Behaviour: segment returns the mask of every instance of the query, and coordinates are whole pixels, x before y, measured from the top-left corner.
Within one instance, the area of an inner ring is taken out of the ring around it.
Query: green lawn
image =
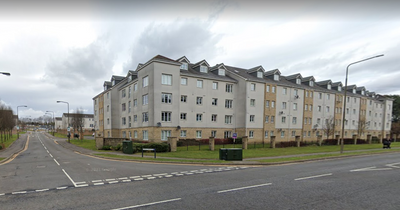
[[[13,134],[10,139],[6,140],[8,141],[0,142],[1,143],[3,143],[5,148],[9,147],[16,139],[17,141],[17,134]],[[1,134],[0,136],[2,136]]]
[[[86,139],[82,140],[70,139],[70,143],[71,143],[78,146],[88,149],[96,151],[98,151],[95,144],[95,140],[88,140]]]
[[[5,159],[6,158],[0,158],[0,162]]]

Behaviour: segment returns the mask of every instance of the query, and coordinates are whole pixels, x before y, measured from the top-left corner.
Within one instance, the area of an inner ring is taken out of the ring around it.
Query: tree
[[[358,134],[360,137],[364,135],[364,132],[368,129],[369,125],[366,121],[365,119],[360,119],[358,122],[358,129],[357,127]]]
[[[12,135],[12,129],[14,128],[15,124],[15,122],[13,118],[13,111],[10,107],[6,107],[4,104],[0,103],[0,132],[1,142],[7,141]]]
[[[328,139],[330,135],[331,136],[333,137],[331,138],[334,138],[334,134],[335,122],[333,117],[329,117],[331,118],[326,119],[324,125],[323,123],[322,129],[324,133],[327,137]]]
[[[400,134],[400,122],[394,122],[393,124],[392,122],[391,132],[392,136],[397,140],[397,138]]]
[[[77,131],[79,135],[81,140],[82,138],[83,140],[83,135],[84,119],[84,115],[82,111],[81,112],[82,108],[80,109],[76,109],[78,110],[74,113],[70,114],[71,119],[70,120],[71,126],[72,126],[74,130],[74,133],[75,135]]]
[[[400,95],[389,95],[387,97],[391,98],[395,101],[393,101],[392,118],[392,121],[395,122],[400,122]]]

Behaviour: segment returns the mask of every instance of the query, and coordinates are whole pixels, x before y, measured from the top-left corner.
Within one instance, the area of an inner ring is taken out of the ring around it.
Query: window
[[[268,100],[266,100],[266,106],[268,109],[270,105],[270,101]]]
[[[212,98],[212,105],[217,106],[217,101],[219,100],[216,98]]]
[[[226,84],[226,92],[233,92],[233,84]]]
[[[162,84],[165,85],[172,85],[172,75],[162,74]]]
[[[264,135],[266,139],[268,136],[268,131],[267,132],[266,130]]]
[[[283,88],[282,93],[284,95],[288,94],[287,93],[287,88]]]
[[[109,112],[109,105],[107,105],[107,112]]]
[[[122,92],[122,98],[126,97],[126,89],[123,89]]]
[[[223,76],[225,76],[225,70],[223,69],[219,69],[218,71],[218,75]]]
[[[218,88],[218,82],[213,82],[212,87],[212,89],[217,90]]]
[[[251,91],[255,91],[256,88],[256,84],[255,83],[251,83],[250,88]]]
[[[274,108],[275,106],[275,101],[271,101],[271,107]]]
[[[161,133],[161,140],[168,140],[168,137],[172,136],[171,135],[171,130],[162,130]]]
[[[129,127],[131,127],[131,125],[132,117],[130,115],[128,118]]]
[[[330,101],[330,94],[328,94],[326,96],[328,101],[329,99]]]
[[[356,114],[356,109],[353,109],[353,114]]]
[[[308,97],[309,96],[309,92],[307,90],[305,93],[305,97]]]
[[[148,132],[149,131],[145,130],[143,132],[143,140],[148,140]]]
[[[147,87],[148,85],[148,76],[144,77],[142,79],[142,87]]]
[[[249,138],[253,138],[254,136],[254,131],[250,130],[249,133]]]
[[[318,112],[320,112],[322,111],[322,107],[320,106],[318,106],[318,110],[317,108]]]
[[[187,100],[187,96],[185,95],[181,95],[181,102],[185,102],[186,104]]]
[[[133,117],[133,121],[136,122],[137,122],[137,115],[134,115]]]
[[[164,103],[171,104],[172,102],[172,94],[170,93],[162,93],[162,98],[161,102]]]
[[[205,73],[207,73],[208,68],[206,67],[208,66],[200,66],[200,72]]]
[[[309,111],[312,111],[312,105],[309,105]]]
[[[271,123],[274,123],[274,120],[275,116],[271,116]]]
[[[270,136],[274,136],[274,131],[270,131]]]
[[[258,79],[259,78],[263,78],[263,72],[258,71],[257,74]]]
[[[133,104],[134,107],[137,107],[137,99],[134,99]]]
[[[326,108],[326,112],[329,113],[330,111],[330,107],[328,105]]]
[[[265,117],[265,123],[268,123],[269,121],[269,116],[267,114]]]
[[[123,103],[122,106],[122,111],[126,111],[126,103]]]
[[[274,86],[272,86],[272,93],[275,93],[276,87]]]
[[[122,125],[126,125],[126,118],[124,117],[122,117]]]
[[[299,85],[301,84],[301,79],[299,78],[296,79],[296,84],[300,84]]]
[[[293,110],[297,110],[297,106],[298,108],[297,104],[298,103],[293,103]]]
[[[250,122],[254,122],[255,120],[255,115],[250,115]]]
[[[186,120],[187,114],[188,113],[181,113],[180,116],[181,121],[182,120]]]
[[[211,132],[211,136],[214,137],[216,137],[217,133],[217,131],[213,130]]]
[[[292,131],[292,137],[295,137],[296,133],[296,131]]]
[[[309,86],[312,86],[310,87],[314,86],[314,82],[312,80],[310,81],[309,82]]]
[[[319,118],[317,118],[317,124],[321,124],[321,119]]]
[[[202,131],[197,130],[196,133],[196,138],[202,138]]]
[[[123,131],[122,133],[122,137],[125,138],[126,138],[126,131]]]
[[[226,139],[231,137],[231,131],[224,131],[224,138]]]
[[[322,99],[322,93],[318,93],[318,98],[321,99]]]
[[[202,114],[196,114],[196,121],[202,121]]]
[[[279,81],[279,75],[277,74],[274,75],[274,80],[277,81]]]
[[[128,98],[132,97],[131,96],[131,86],[129,86],[128,91]]]
[[[287,102],[286,104],[286,102],[282,102],[282,109],[286,109]]]
[[[305,109],[303,110],[307,111],[308,110],[308,106],[309,105],[305,104]]]
[[[294,96],[297,97],[298,97],[298,90],[296,88],[294,91]]]
[[[138,138],[138,133],[135,129],[134,134],[134,138]]]
[[[185,130],[181,130],[180,133],[180,137],[186,137],[187,135],[187,131]]]
[[[162,112],[161,115],[161,121],[164,122],[171,122],[171,112]]]
[[[147,95],[143,95],[142,98],[143,105],[147,105],[148,103],[148,95],[146,94]]]
[[[297,117],[293,117],[292,120],[292,124],[297,124]]]
[[[201,105],[202,103],[202,97],[197,97],[196,99],[196,103],[197,105]]]
[[[202,88],[203,86],[203,80],[197,80],[197,86],[198,88]]]
[[[286,117],[284,115],[281,120],[282,123],[286,123]]]
[[[255,104],[255,99],[250,99],[250,106],[253,106],[254,108]]]
[[[285,135],[285,131],[281,131],[281,137],[284,137]]]
[[[138,84],[136,82],[133,86],[133,90],[135,93],[138,89]]]
[[[232,108],[233,100],[226,99],[225,102],[225,108]]]
[[[109,91],[107,94],[107,99],[109,99]]]
[[[266,87],[266,92],[270,92],[270,86],[268,84]]]
[[[148,122],[148,112],[144,112],[143,114],[142,112],[142,122]]]
[[[181,85],[187,85],[187,80],[189,79],[185,78],[181,78]]]
[[[129,101],[128,104],[128,113],[132,112],[131,111],[131,101]]]
[[[212,114],[211,119],[212,122],[216,122],[217,120],[217,115],[216,114]]]
[[[232,115],[225,115],[225,124],[232,124]]]
[[[182,63],[180,67],[180,69],[187,70],[188,70],[188,64],[186,63]]]

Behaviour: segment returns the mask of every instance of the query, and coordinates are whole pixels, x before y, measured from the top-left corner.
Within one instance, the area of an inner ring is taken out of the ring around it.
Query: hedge
[[[169,145],[166,143],[134,143],[133,146],[134,152],[136,151],[141,152],[141,149],[144,148],[155,148],[156,150],[156,152],[168,152],[169,150]]]

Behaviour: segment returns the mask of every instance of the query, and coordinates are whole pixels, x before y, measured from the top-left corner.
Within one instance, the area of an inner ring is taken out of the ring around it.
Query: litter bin
[[[128,141],[126,140],[124,141],[123,142],[122,149],[123,153],[128,154],[133,154],[133,146],[132,141]]]
[[[235,160],[242,161],[243,157],[242,153],[242,149],[238,148],[221,148],[220,151],[220,160],[227,160],[227,161],[231,160]]]

